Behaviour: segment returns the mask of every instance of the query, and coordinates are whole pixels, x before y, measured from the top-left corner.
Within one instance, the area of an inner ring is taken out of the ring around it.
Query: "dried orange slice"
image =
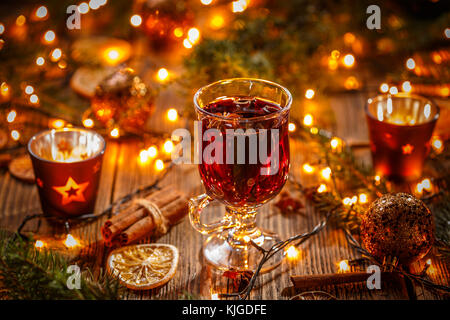
[[[122,283],[131,289],[138,290],[146,290],[158,287],[167,283],[174,275],[178,264],[179,256],[178,250],[175,246],[166,244],[138,244],[119,248],[111,252],[108,258],[107,263],[108,270],[113,274],[117,276]]]
[[[12,175],[18,179],[28,183],[34,183],[35,179],[32,163],[30,156],[26,155],[22,155],[12,160],[9,164],[9,170],[11,174]]]

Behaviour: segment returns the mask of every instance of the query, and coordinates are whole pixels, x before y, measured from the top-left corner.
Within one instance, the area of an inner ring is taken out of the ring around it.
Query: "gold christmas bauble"
[[[422,201],[407,193],[399,193],[395,194],[387,194],[374,201],[362,218],[361,227],[361,234],[362,242],[369,253],[376,258],[379,262],[383,262],[384,258],[397,258],[399,263],[406,266],[425,256],[432,246],[434,237],[433,233],[434,229],[433,217],[430,211]]]

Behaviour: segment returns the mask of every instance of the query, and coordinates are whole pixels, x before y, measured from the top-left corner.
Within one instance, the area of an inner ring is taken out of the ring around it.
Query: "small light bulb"
[[[173,32],[174,36],[178,38],[182,37],[184,33],[182,28],[180,27],[176,27],[178,28],[175,28]]]
[[[327,191],[327,188],[325,184],[321,184],[318,188],[317,191],[318,193],[322,193]]]
[[[92,128],[94,125],[94,121],[92,119],[88,118],[87,118],[83,120],[83,126],[87,128]]]
[[[408,81],[404,81],[402,84],[402,90],[407,93],[411,92],[412,88],[411,83]]]
[[[66,240],[64,242],[65,246],[69,248],[73,248],[80,245],[79,241],[74,237],[71,234],[67,234]]]
[[[333,138],[332,140],[331,138],[330,144],[332,148],[332,149],[336,149],[339,146],[340,142],[338,138]]]
[[[162,160],[158,159],[157,161],[156,159],[155,165],[155,169],[158,171],[160,171],[164,169],[164,162]]]
[[[359,196],[359,203],[364,204],[368,202],[367,195],[363,193],[362,192]]]
[[[350,271],[350,266],[349,268],[348,260],[343,260],[341,261],[340,261],[338,265],[339,267],[339,268],[338,272],[342,273]]]
[[[139,154],[139,158],[141,163],[145,163],[148,162],[149,158],[148,151],[144,149],[145,150],[141,150]]]
[[[172,121],[176,121],[178,117],[178,113],[176,109],[172,108],[167,111],[167,116],[168,120],[174,122]]]
[[[389,85],[386,83],[382,83],[380,86],[380,91],[383,93],[387,93],[389,90]]]
[[[313,118],[311,114],[307,114],[304,116],[303,123],[306,126],[311,126],[313,123]]]
[[[78,6],[78,10],[81,14],[85,14],[89,12],[90,7],[89,7],[88,3],[84,2],[83,2]]]
[[[303,166],[303,171],[307,173],[313,173],[314,171],[314,167],[313,167],[310,165],[306,163]]]
[[[331,168],[327,167],[325,168],[321,171],[321,173],[322,177],[326,180],[329,180],[331,176],[332,170],[331,172]]]
[[[153,158],[157,156],[158,152],[157,148],[154,146],[152,146],[148,148],[147,153],[148,151],[148,156],[151,158]]]
[[[307,91],[306,89],[305,96],[308,99],[312,99],[314,97],[315,93],[316,92],[312,89],[308,89]]]
[[[36,9],[35,16],[40,19],[42,19],[46,17],[48,13],[48,11],[46,7],[44,6],[40,6],[40,7]]]
[[[61,119],[57,119],[53,121],[52,120],[51,127],[52,127],[56,129],[59,129],[64,127],[65,123],[65,121]]]
[[[296,129],[296,125],[293,123],[289,123],[288,128],[288,129],[290,132],[294,132]]]
[[[162,82],[163,81],[167,80],[169,76],[169,73],[167,69],[165,68],[160,68],[157,73],[157,76],[158,80]]]
[[[195,28],[190,28],[187,33],[187,39],[191,42],[189,43],[194,44],[199,40],[200,36],[200,32],[197,28],[193,27]]]
[[[188,39],[184,39],[183,42],[183,46],[188,49],[191,49],[192,47],[192,45]]]
[[[51,56],[51,60],[55,62],[59,60],[62,56],[62,52],[60,48],[56,48],[52,51]]]
[[[110,132],[110,136],[113,138],[118,138],[120,135],[119,129],[117,128],[113,128]]]
[[[297,259],[299,256],[299,251],[295,246],[291,245],[286,250],[286,255],[288,259]]]
[[[407,59],[406,63],[406,67],[410,70],[413,70],[416,66],[415,62],[413,58],[408,58],[410,59]]]
[[[44,34],[44,38],[45,42],[50,43],[54,42],[54,41],[56,38],[55,32],[53,30],[49,30]]]
[[[31,94],[35,91],[34,90],[33,86],[29,85],[28,84],[25,88],[25,90],[24,90],[26,94],[30,95]]]
[[[171,140],[167,140],[164,144],[163,148],[165,152],[169,154],[173,151],[174,147],[173,142]]]
[[[16,130],[12,130],[11,132],[11,136],[14,141],[18,141],[20,138],[20,133]]]
[[[15,110],[11,110],[7,115],[7,122],[10,123],[14,122],[14,121],[16,118],[17,114]]]
[[[134,15],[130,18],[130,22],[133,27],[139,27],[142,23],[142,17],[140,15],[136,14]]]
[[[45,243],[41,240],[36,240],[35,244],[35,248],[39,249],[44,247],[45,245]]]
[[[39,66],[40,66],[44,65],[45,61],[46,60],[42,57],[38,57],[36,60],[36,64]]]
[[[346,67],[349,68],[353,66],[355,62],[355,59],[353,55],[352,54],[348,54],[344,56],[343,62]]]
[[[39,99],[37,95],[36,94],[32,94],[29,99],[32,104],[37,104],[39,103]]]

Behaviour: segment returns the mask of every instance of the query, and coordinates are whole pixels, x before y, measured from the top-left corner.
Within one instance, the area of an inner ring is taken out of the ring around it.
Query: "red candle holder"
[[[430,150],[430,140],[434,128],[439,116],[439,109],[436,104],[424,97],[402,93],[395,95],[381,95],[368,100],[365,108],[368,125],[373,164],[376,174],[384,176],[394,180],[407,181],[415,180],[421,176],[424,162]]]
[[[93,131],[79,128],[63,128],[65,129],[43,131],[32,137],[28,144],[28,150],[31,156],[42,208],[44,214],[68,218],[90,213],[94,211],[99,184],[103,156],[106,145],[105,141],[101,135]]]

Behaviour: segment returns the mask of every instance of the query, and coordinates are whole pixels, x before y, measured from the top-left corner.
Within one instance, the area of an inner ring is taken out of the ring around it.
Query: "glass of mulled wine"
[[[189,203],[189,213],[192,226],[201,233],[209,236],[203,247],[203,256],[210,265],[222,270],[255,270],[261,258],[261,252],[257,246],[268,249],[280,240],[276,234],[262,230],[256,226],[255,220],[258,208],[276,196],[281,190],[288,178],[289,164],[289,143],[288,128],[289,112],[292,100],[290,91],[273,82],[257,79],[237,78],[215,82],[198,90],[194,97],[194,102],[199,121],[196,126],[197,135],[196,154],[199,171],[206,193],[191,199]],[[200,220],[204,209],[213,200],[217,200],[226,206],[226,213],[221,221],[206,225]],[[265,264],[262,272],[267,271],[277,266],[282,261],[282,253],[279,253]]]

